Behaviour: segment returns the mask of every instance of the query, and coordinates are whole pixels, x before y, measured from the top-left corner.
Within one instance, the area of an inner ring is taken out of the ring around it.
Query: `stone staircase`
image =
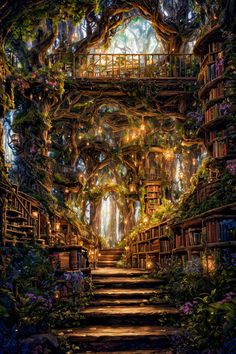
[[[121,259],[122,254],[124,253],[124,249],[122,248],[114,248],[112,249],[104,249],[100,251],[100,255],[98,261],[98,268],[105,267],[115,267],[117,266],[117,262]]]
[[[171,348],[171,338],[178,334],[179,330],[174,325],[175,321],[178,316],[178,311],[173,307],[167,304],[155,303],[150,303],[149,299],[158,291],[161,281],[141,277],[147,273],[133,270],[108,268],[104,268],[93,271],[93,282],[96,288],[94,301],[91,302],[90,306],[81,312],[85,317],[80,328],[67,330],[60,333],[68,340],[71,345],[75,345],[80,347],[80,353],[131,353],[148,353],[153,354],[158,353],[169,354],[174,353]]]

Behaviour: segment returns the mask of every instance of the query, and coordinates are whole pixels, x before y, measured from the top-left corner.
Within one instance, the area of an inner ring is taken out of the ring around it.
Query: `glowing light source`
[[[58,221],[55,225],[55,230],[58,231],[60,230],[60,223]]]
[[[174,155],[173,151],[169,149],[167,149],[164,153],[164,155],[166,159],[166,160],[170,160],[173,159]]]
[[[182,180],[184,176],[183,172],[179,172],[179,179]]]
[[[149,220],[148,216],[145,216],[143,220],[146,224]]]
[[[38,211],[33,211],[32,214],[31,214],[34,219],[38,219],[39,214]]]
[[[53,296],[55,300],[59,300],[60,298],[60,292],[61,291],[58,290],[54,291]]]

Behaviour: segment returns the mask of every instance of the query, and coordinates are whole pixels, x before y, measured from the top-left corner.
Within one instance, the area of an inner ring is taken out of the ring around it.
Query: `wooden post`
[[[76,58],[74,53],[71,55],[73,56],[72,59],[72,66],[73,64],[72,69],[72,75],[73,79],[76,79]]]
[[[92,77],[95,77],[95,54],[92,54],[93,61],[92,62],[93,68],[93,72]]]
[[[114,78],[114,56],[112,53],[112,78]]]
[[[101,54],[99,54],[99,76],[101,79],[102,75],[102,63]]]
[[[120,57],[120,53],[119,55],[118,68],[119,68],[118,71],[118,77],[120,78],[121,77],[120,72],[120,68],[121,70],[120,66],[121,68]]]
[[[138,54],[138,67],[139,77],[141,77],[141,65],[140,58],[140,54]]]
[[[147,71],[146,73],[147,67],[147,57],[145,53],[144,56],[144,77],[148,76],[147,75]]]

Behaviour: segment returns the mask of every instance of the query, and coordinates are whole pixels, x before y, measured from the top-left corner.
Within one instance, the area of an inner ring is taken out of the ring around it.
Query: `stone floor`
[[[71,329],[63,331],[63,335],[68,339],[70,343],[80,346],[80,353],[104,353],[122,354],[126,353],[139,354],[172,354],[171,343],[171,338],[179,333],[178,328],[171,326],[178,313],[174,307],[160,303],[149,303],[149,298],[159,291],[160,281],[146,278],[147,272],[143,272],[135,270],[111,268],[103,267],[92,272],[93,282],[95,286],[95,297],[88,308],[81,311],[85,318],[80,328]],[[163,326],[163,319],[165,323]]]

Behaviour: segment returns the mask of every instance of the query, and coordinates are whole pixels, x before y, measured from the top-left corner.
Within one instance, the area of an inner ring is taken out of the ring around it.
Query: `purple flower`
[[[180,307],[180,311],[185,314],[187,315],[193,310],[194,304],[190,302],[186,302],[185,304]]]

